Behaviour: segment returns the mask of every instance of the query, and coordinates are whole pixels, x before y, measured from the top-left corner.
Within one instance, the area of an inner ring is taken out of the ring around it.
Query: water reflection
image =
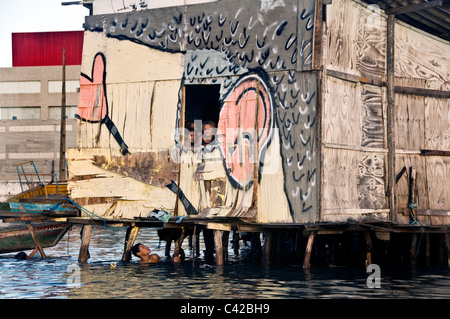
[[[275,264],[268,266],[250,261],[244,250],[237,258],[231,249],[229,255],[229,263],[222,267],[207,264],[200,260],[194,262],[186,240],[184,244],[187,260],[182,264],[174,264],[164,259],[164,244],[160,242],[155,230],[142,229],[139,233],[137,240],[147,245],[164,260],[160,263],[144,265],[138,264],[135,258],[129,263],[120,262],[126,228],[114,228],[94,227],[90,247],[90,258],[87,264],[79,265],[77,261],[80,243],[80,228],[74,227],[57,246],[46,250],[47,259],[43,260],[19,261],[14,259],[14,254],[0,255],[0,298],[149,298],[153,299],[182,298],[198,299],[205,298],[334,298],[450,298],[449,267],[437,267],[402,269],[382,269],[381,289],[369,289],[366,285],[367,274],[360,268],[339,268],[313,267],[305,272],[300,265],[290,264]],[[78,281],[70,281],[75,274],[79,275]]]

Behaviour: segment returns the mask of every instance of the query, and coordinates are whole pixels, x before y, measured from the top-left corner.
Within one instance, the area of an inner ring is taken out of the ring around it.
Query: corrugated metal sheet
[[[62,65],[63,47],[66,51],[66,65],[81,65],[84,31],[64,31],[60,32],[47,32],[25,33],[12,33],[12,51],[13,67],[40,66]]]
[[[432,0],[428,1],[420,0],[363,0],[365,3],[378,5],[382,9],[388,14],[392,13],[395,14],[396,18],[416,27],[429,33],[444,39],[450,41],[450,0]]]

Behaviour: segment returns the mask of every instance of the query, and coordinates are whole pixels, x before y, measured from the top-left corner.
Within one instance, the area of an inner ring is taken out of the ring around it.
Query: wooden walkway
[[[166,222],[153,217],[149,218],[119,219],[64,216],[50,216],[42,214],[35,214],[6,211],[0,211],[0,220],[5,223],[14,222],[37,222],[52,221],[65,222],[82,226],[81,246],[78,260],[82,263],[86,262],[88,258],[88,250],[91,234],[92,226],[115,227],[127,227],[122,261],[128,261],[132,258],[130,252],[140,228],[171,229],[178,229],[179,238],[174,239],[175,245],[175,250],[180,249],[183,240],[189,235],[193,235],[195,244],[198,248],[199,232],[203,231],[206,249],[216,253],[216,261],[217,265],[223,265],[226,258],[222,252],[227,251],[228,247],[227,241],[230,231],[235,234],[250,233],[263,233],[265,238],[263,246],[260,241],[256,244],[264,255],[264,259],[269,262],[275,246],[272,241],[277,238],[276,234],[297,233],[304,239],[303,245],[303,268],[309,268],[311,263],[311,254],[315,240],[324,235],[333,236],[339,236],[351,232],[364,233],[366,252],[366,263],[372,263],[372,257],[373,237],[389,241],[391,236],[405,234],[412,237],[405,249],[411,252],[416,250],[418,234],[441,234],[442,240],[441,258],[449,261],[450,241],[450,226],[401,225],[383,222],[356,222],[289,224],[278,223],[265,224],[252,222],[240,218],[218,217],[212,218],[180,217],[173,217]],[[168,242],[169,248],[170,252],[170,242]]]

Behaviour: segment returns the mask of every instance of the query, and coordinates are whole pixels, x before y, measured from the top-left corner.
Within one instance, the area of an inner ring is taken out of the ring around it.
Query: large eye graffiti
[[[106,59],[102,53],[97,53],[94,58],[91,77],[81,72],[80,81],[80,88],[78,110],[77,118],[92,123],[102,123],[106,125],[108,129],[120,146],[122,155],[125,155],[129,153],[128,149],[116,127],[108,115],[108,103],[106,95]]]
[[[238,187],[245,188],[250,185],[253,180],[253,174],[256,163],[259,170],[266,148],[272,133],[273,113],[272,100],[264,81],[256,75],[248,75],[239,80],[233,88],[223,99],[219,120],[217,133],[222,153],[225,159],[225,164],[228,175],[232,181],[236,183]]]

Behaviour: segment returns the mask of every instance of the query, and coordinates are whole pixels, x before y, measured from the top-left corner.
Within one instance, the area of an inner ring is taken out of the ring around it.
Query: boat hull
[[[35,249],[36,244],[26,224],[19,224],[17,225],[9,226],[0,228],[0,254]],[[63,222],[49,222],[47,223],[32,223],[36,236],[42,248],[52,247],[56,245],[70,228],[72,224]]]
[[[65,184],[55,185],[52,184],[48,185],[42,185],[23,192],[9,199],[10,210],[14,212],[39,213],[48,212],[65,212],[69,213],[77,210],[75,206],[71,203],[67,197],[68,196],[67,185]]]

